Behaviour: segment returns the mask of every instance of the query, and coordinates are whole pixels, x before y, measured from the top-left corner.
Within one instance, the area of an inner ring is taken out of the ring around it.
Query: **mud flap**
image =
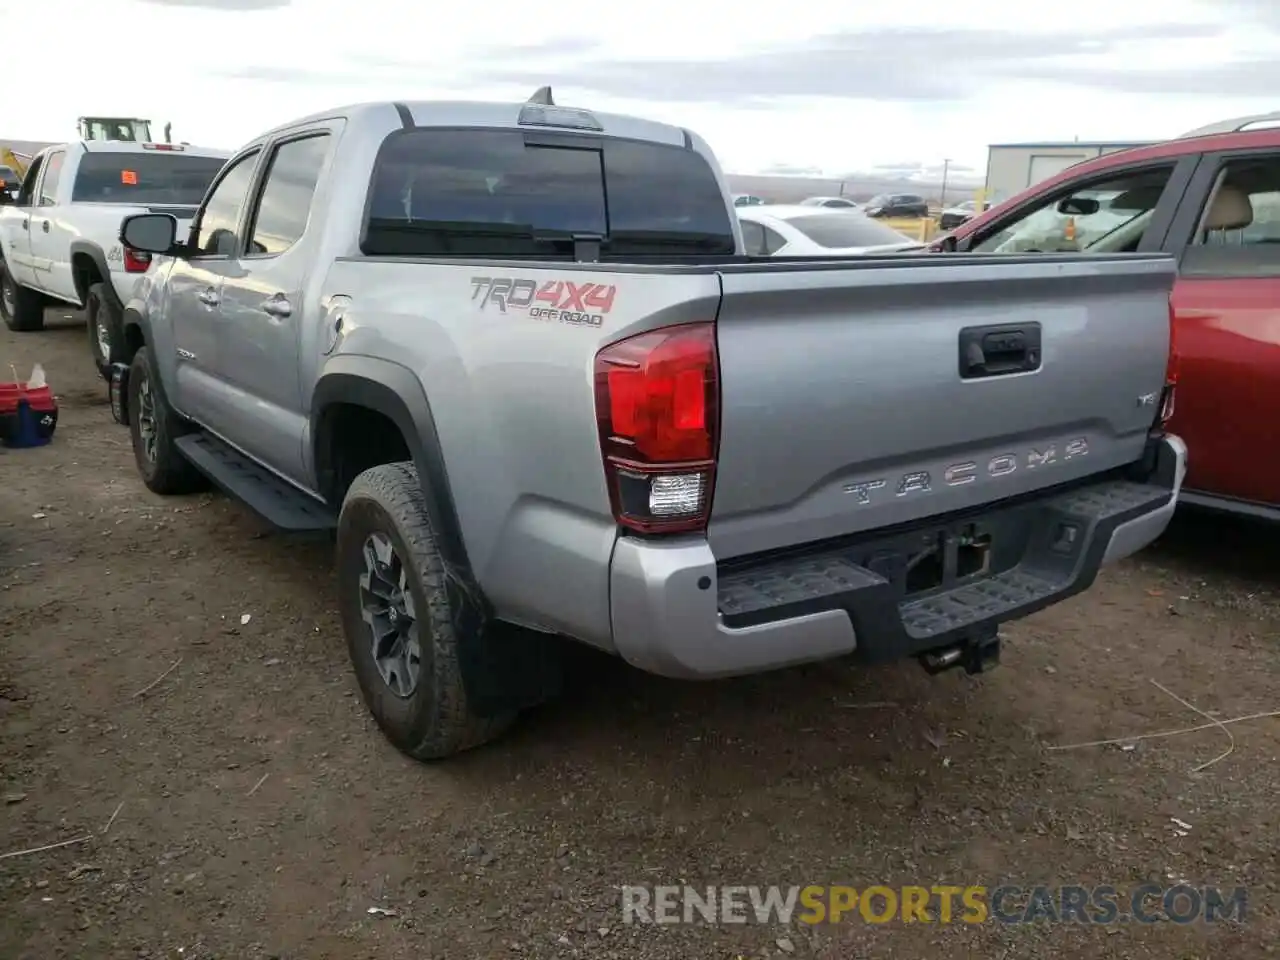
[[[109,383],[111,410],[112,416],[116,423],[129,426],[129,416],[127,396],[129,366],[122,363],[111,364]]]

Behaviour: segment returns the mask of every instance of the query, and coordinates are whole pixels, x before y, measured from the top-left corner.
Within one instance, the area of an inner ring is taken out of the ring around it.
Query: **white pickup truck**
[[[189,221],[230,152],[179,144],[77,141],[48,147],[32,159],[15,200],[0,207],[0,312],[9,330],[32,331],[43,329],[43,310],[50,301],[68,303],[86,309],[90,347],[99,370],[106,374],[111,364],[127,357],[121,320],[122,304],[129,297],[139,276],[150,268],[150,257],[126,251],[119,241],[120,222],[131,213],[170,212],[182,222]]]

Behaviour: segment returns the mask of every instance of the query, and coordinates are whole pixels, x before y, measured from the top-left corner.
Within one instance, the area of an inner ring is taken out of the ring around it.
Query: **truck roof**
[[[415,125],[427,127],[449,126],[502,127],[518,128],[520,115],[531,104],[524,102],[445,101],[377,101],[358,103],[314,113],[278,126],[255,138],[254,142],[288,131],[292,128],[328,119],[343,118],[356,124],[389,117],[398,120],[402,107]],[[600,112],[577,106],[556,104],[550,108],[589,112],[604,130],[589,131],[594,135],[626,138],[669,144],[676,146],[702,144],[701,138],[680,127],[625,115]]]
[[[88,153],[124,153],[171,152],[194,156],[221,159],[229,159],[232,155],[232,151],[222,149],[183,144],[147,143],[124,141],[90,141],[78,140],[52,145],[46,148],[44,152],[59,149],[68,149],[78,146]]]

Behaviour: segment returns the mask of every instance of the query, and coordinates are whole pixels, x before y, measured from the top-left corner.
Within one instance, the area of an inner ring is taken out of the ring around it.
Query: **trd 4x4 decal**
[[[482,311],[493,305],[501,314],[516,311],[527,313],[531,318],[568,324],[601,327],[614,302],[617,288],[612,285],[564,280],[539,282],[531,279],[503,277],[472,277],[471,282],[473,288],[472,301]]]

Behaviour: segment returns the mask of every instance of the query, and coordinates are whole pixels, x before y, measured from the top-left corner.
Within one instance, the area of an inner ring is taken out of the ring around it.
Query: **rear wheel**
[[[128,401],[130,433],[138,470],[148,489],[157,494],[168,495],[192,492],[205,486],[204,476],[179,452],[175,440],[184,434],[192,431],[193,427],[170,409],[154,371],[148,348],[144,346],[135,353],[130,369],[128,383]]]
[[[384,734],[401,751],[418,760],[441,759],[489,741],[504,732],[515,719],[515,711],[483,718],[470,709],[461,673],[460,646],[467,642],[465,618],[457,616],[463,599],[448,577],[428,517],[424,492],[413,464],[398,463],[374,467],[358,475],[345,497],[339,519],[336,546],[340,611],[349,652],[364,701]]]
[[[110,379],[112,364],[125,362],[127,355],[122,319],[113,307],[112,302],[105,294],[104,284],[99,282],[91,284],[87,293],[85,311],[89,345],[94,364],[104,379]]]
[[[34,332],[44,329],[44,299],[39,293],[17,284],[12,277],[6,264],[0,261],[0,313],[7,328],[16,332]]]

